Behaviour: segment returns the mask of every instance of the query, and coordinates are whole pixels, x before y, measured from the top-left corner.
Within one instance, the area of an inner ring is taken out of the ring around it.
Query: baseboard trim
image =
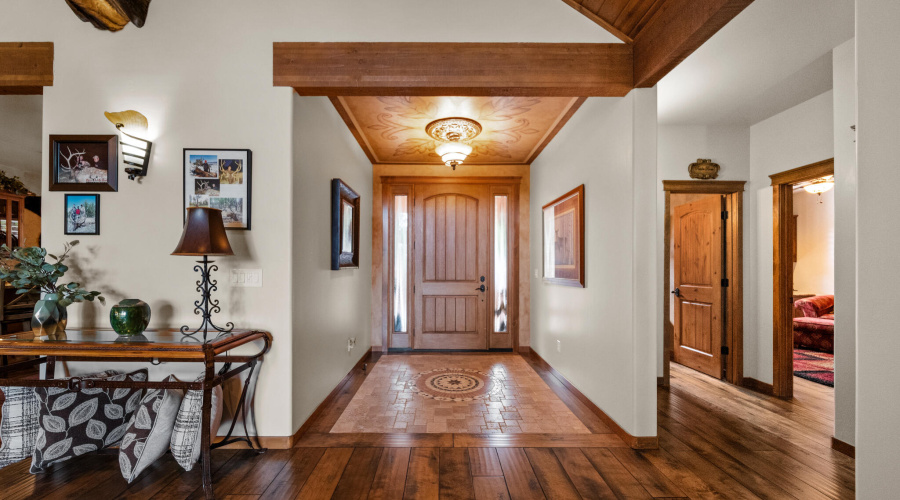
[[[559,372],[548,363],[535,351],[528,346],[520,347],[520,353],[524,356],[529,356],[539,365],[548,371],[558,380],[580,401],[592,412],[596,415],[617,435],[631,448],[640,450],[659,449],[659,441],[657,436],[633,436],[625,430],[616,422],[604,412],[574,386]]]
[[[836,438],[832,436],[831,441],[831,447],[835,450],[846,455],[851,458],[855,458],[855,446],[847,443]]]
[[[774,390],[773,385],[758,380],[754,378],[744,377],[741,386],[750,390],[766,395],[770,396],[774,396]]]
[[[273,449],[288,449],[292,448],[295,441],[293,436],[260,436],[256,438],[262,448]],[[229,444],[222,447],[219,449],[251,449],[244,441]],[[221,436],[217,436],[213,443],[221,442],[224,438]]]

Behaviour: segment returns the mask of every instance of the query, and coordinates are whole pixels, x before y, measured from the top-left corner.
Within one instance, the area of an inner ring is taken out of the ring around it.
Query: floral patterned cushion
[[[35,388],[40,407],[39,420],[40,427],[32,457],[31,473],[44,472],[48,466],[94,451],[116,445],[122,440],[132,415],[140,404],[143,389],[122,388],[114,389],[95,388],[85,389],[76,392],[63,388]],[[107,377],[108,381],[146,381],[148,376],[147,368],[130,373]]]
[[[181,389],[154,389],[148,391],[141,401],[140,405],[130,420],[119,450],[119,464],[123,476],[129,484],[144,470],[168,451],[175,422],[184,394]],[[174,375],[170,375],[163,382],[178,382]]]

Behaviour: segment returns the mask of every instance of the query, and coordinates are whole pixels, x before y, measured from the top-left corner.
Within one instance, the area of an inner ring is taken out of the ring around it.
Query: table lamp
[[[186,325],[181,327],[180,332],[187,336],[192,336],[202,331],[204,343],[210,330],[226,333],[233,331],[234,325],[229,321],[224,328],[217,327],[211,320],[211,314],[220,312],[219,301],[211,299],[211,292],[217,290],[217,281],[210,279],[210,273],[219,269],[208,257],[234,255],[227,237],[220,210],[204,207],[189,207],[187,211],[186,221],[181,239],[171,255],[192,256],[202,256],[203,260],[194,266],[194,270],[201,273],[201,279],[197,281],[197,291],[202,293],[201,299],[195,302],[195,314],[203,316],[203,323],[193,331]]]

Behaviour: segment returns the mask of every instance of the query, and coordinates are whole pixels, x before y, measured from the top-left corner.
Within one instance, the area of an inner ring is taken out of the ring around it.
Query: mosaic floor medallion
[[[489,398],[491,394],[500,390],[502,386],[493,379],[489,374],[473,369],[457,369],[439,368],[414,375],[407,383],[408,388],[417,392],[420,396],[440,401],[448,401],[463,402]]]

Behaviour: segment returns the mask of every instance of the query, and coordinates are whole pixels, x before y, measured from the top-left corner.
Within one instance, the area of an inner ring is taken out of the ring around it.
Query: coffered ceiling
[[[563,97],[520,97],[498,96],[439,97],[399,96],[376,97],[368,96],[332,97],[332,101],[371,161],[377,164],[440,164],[442,159],[434,152],[438,143],[425,132],[426,125],[435,119],[455,116],[474,119],[484,127],[482,133],[469,143],[474,149],[466,162],[481,164],[530,164],[583,102],[583,98]]]

